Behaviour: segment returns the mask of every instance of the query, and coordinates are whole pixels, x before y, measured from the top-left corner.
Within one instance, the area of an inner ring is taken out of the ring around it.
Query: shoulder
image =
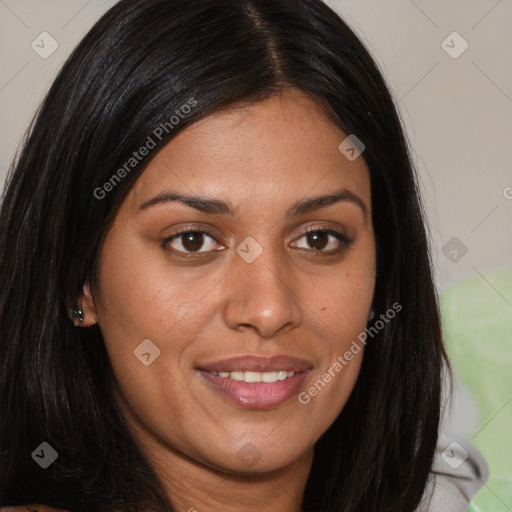
[[[461,437],[449,432],[442,432],[439,437],[435,456],[431,471],[431,479],[425,495],[424,507],[428,504],[427,508],[428,512],[449,510],[453,512],[467,512],[471,500],[483,486],[489,477],[489,469],[485,460],[477,449],[467,441]],[[426,510],[420,507],[417,512]]]
[[[9,507],[1,507],[0,512],[68,512],[61,509],[57,509],[49,506],[32,504],[28,505]]]

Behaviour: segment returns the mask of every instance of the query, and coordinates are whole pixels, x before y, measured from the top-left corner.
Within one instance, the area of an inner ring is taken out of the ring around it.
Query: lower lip
[[[240,406],[248,408],[259,409],[271,408],[280,405],[291,398],[298,393],[301,385],[309,372],[308,370],[296,373],[292,376],[282,381],[278,381],[273,383],[248,383],[218,376],[200,369],[200,374],[218,391],[230,400]]]

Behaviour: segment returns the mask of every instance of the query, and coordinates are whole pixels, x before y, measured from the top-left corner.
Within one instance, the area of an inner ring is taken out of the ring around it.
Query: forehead
[[[136,209],[145,201],[167,189],[183,193],[226,198],[235,205],[254,200],[284,203],[295,201],[306,194],[313,195],[345,187],[360,196],[370,209],[369,172],[362,157],[350,161],[337,148],[347,136],[328,118],[310,97],[296,90],[291,90],[247,106],[229,108],[206,117],[188,127],[160,150],[134,185],[127,200],[130,207]]]

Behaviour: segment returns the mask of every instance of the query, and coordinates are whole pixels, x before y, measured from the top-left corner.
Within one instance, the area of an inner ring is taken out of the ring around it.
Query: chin
[[[297,463],[301,458],[309,456],[309,451],[305,452],[303,447],[300,447],[286,446],[286,452],[277,452],[274,446],[268,444],[264,445],[263,440],[260,444],[263,448],[259,448],[254,444],[249,442],[245,443],[234,453],[223,459],[223,463],[219,466],[219,458],[213,464],[217,469],[225,473],[234,474],[239,474],[244,476],[253,475],[260,475],[278,471]],[[282,442],[279,446],[283,446]]]

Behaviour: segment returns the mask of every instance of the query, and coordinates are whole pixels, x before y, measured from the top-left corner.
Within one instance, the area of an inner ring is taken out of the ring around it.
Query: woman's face
[[[203,119],[182,132],[156,155],[123,202],[102,248],[97,291],[91,296],[87,284],[84,297],[85,311],[99,322],[116,378],[115,393],[133,431],[155,458],[185,457],[220,471],[264,472],[282,468],[305,456],[342,410],[358,377],[363,351],[352,351],[352,360],[336,365],[364,329],[371,308],[375,279],[375,244],[372,226],[369,172],[361,156],[351,161],[337,148],[347,136],[331,123],[308,97],[292,90],[249,107],[225,110]],[[338,194],[337,199],[318,200]],[[183,228],[193,233],[178,234]]]

